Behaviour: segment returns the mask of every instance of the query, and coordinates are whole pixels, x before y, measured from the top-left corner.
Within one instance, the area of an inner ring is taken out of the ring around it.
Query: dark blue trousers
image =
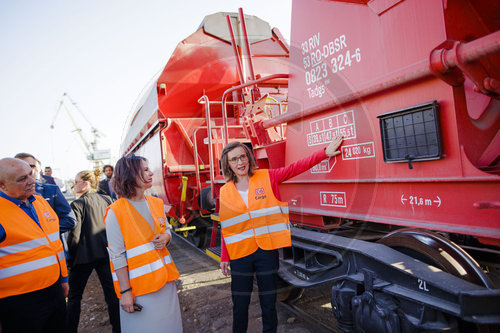
[[[233,332],[238,333],[247,331],[248,325],[248,311],[253,288],[254,274],[256,275],[259,293],[259,297],[262,314],[263,328],[263,332],[276,332],[278,323],[277,318],[276,304],[279,261],[279,255],[278,250],[272,250],[268,251],[260,249],[248,256],[230,261],[231,273],[231,286],[233,305]]]
[[[65,333],[66,304],[61,282],[58,281],[47,288],[19,295],[15,295],[0,299],[0,320],[2,333]]]
[[[92,263],[82,264],[78,264],[71,268],[69,274],[69,288],[67,315],[67,322],[66,333],[76,333],[78,328],[81,309],[81,301],[86,285],[91,274],[95,268],[103,290],[106,303],[107,303],[108,311],[113,333],[120,333],[119,302],[114,289],[109,260],[103,259]]]

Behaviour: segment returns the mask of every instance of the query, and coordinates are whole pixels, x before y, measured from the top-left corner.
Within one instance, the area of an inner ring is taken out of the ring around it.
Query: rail
[[[224,126],[202,126],[195,128],[197,129],[193,132],[194,144],[194,148],[197,153],[198,148],[197,143],[197,135],[199,130],[206,129],[207,131],[207,137],[209,141],[209,171],[211,187],[212,190],[214,184],[215,176],[213,172],[215,171],[215,165],[213,161],[213,157],[212,142],[213,142],[211,133],[211,129],[222,129]],[[201,182],[200,169],[198,164],[196,164],[196,174],[198,193],[200,193],[201,189]],[[238,125],[231,125],[228,127],[238,129],[242,129],[242,126]],[[212,198],[214,198],[212,191]],[[212,155],[212,158],[210,158],[210,155]]]
[[[242,31],[242,33],[244,49],[245,50],[243,59],[245,59],[247,64],[250,78],[250,80],[255,80],[255,77],[253,68],[252,57],[250,52],[250,48],[248,38],[245,19],[242,8],[239,8],[238,14]]]
[[[240,83],[245,83],[245,77],[243,73],[243,69],[239,55],[235,40],[234,33],[231,20],[229,15],[227,15],[226,18],[227,23],[232,45],[234,54],[235,56],[238,74],[240,78]]]

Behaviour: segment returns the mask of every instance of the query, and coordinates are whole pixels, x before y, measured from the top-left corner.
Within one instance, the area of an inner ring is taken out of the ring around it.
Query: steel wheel
[[[378,241],[378,242],[400,251],[424,262],[435,266],[451,274],[476,284],[481,285],[490,289],[494,289],[493,284],[476,261],[459,246],[445,238],[435,233],[429,231],[414,229],[402,229],[389,234]]]
[[[280,277],[278,275],[278,281],[277,300],[281,302],[293,303],[301,298],[305,288],[301,288],[295,287],[288,283]]]
[[[489,289],[495,289],[493,283],[474,259],[460,247],[451,241],[438,234],[428,231],[408,228],[395,231],[382,238],[377,242],[388,246],[419,260],[426,263],[437,267],[444,271],[475,284],[481,285]],[[497,328],[486,325],[476,325],[466,322],[460,320],[460,332],[467,332],[488,333],[497,332]]]

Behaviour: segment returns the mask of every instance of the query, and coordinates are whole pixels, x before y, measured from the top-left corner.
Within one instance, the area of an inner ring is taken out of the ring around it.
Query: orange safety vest
[[[138,296],[154,292],[163,287],[167,282],[175,280],[180,276],[168,250],[165,248],[159,250],[155,249],[152,240],[156,234],[165,233],[166,226],[165,221],[164,205],[162,200],[151,196],[145,195],[146,199],[151,211],[151,214],[154,220],[154,233],[149,224],[139,213],[125,198],[120,198],[107,208],[112,209],[116,217],[124,239],[127,259],[129,279],[134,295]],[[111,261],[111,267],[114,286],[117,296],[121,298],[119,282]]]
[[[258,249],[271,250],[291,246],[291,237],[288,214],[288,204],[280,201],[275,197],[272,189],[268,170],[257,170],[249,180],[248,199],[248,208],[237,190],[235,184],[231,181],[225,184],[220,191],[220,204],[219,215],[221,222],[221,229],[230,259],[236,259],[250,255]]]
[[[40,226],[19,207],[14,203],[0,196],[0,222],[6,233],[6,239],[0,243],[0,298],[22,294],[43,289],[52,285],[62,276],[67,277],[67,270],[62,243],[59,238],[59,221],[57,215],[43,197],[35,195],[36,200],[32,202],[39,220]]]

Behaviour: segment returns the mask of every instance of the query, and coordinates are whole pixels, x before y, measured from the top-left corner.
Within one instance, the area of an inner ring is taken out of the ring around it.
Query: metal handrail
[[[228,139],[227,118],[226,100],[228,95],[234,91],[242,89],[246,87],[274,79],[281,78],[288,78],[291,76],[288,74],[273,74],[268,76],[255,80],[250,81],[246,83],[230,88],[224,92],[222,99],[222,114],[224,130],[224,142],[226,146],[228,143]]]

